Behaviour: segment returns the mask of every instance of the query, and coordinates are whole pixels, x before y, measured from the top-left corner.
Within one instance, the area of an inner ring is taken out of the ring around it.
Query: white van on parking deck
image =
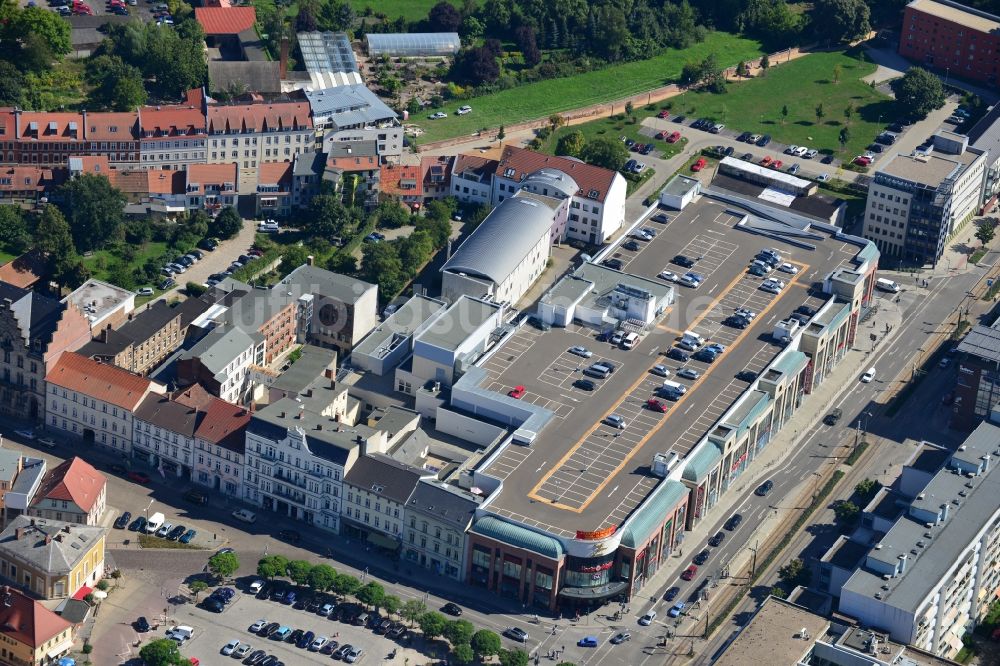
[[[705,342],[704,337],[692,331],[684,331],[682,335],[681,342],[688,346],[696,348],[702,346]]]
[[[165,518],[164,514],[160,512],[155,512],[149,519],[144,530],[149,534],[153,534],[159,530],[162,526],[164,524]]]
[[[629,332],[622,341],[622,347],[627,350],[631,349],[635,347],[639,340],[639,336],[633,332]]]

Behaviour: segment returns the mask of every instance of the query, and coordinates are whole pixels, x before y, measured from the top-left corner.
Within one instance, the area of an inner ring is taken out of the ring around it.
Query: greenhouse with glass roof
[[[458,33],[391,33],[389,34],[366,34],[366,39],[368,51],[371,56],[409,57],[448,56],[456,54],[460,48],[461,44]]]

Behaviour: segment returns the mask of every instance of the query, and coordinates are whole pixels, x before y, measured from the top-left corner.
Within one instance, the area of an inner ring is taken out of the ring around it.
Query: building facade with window
[[[124,454],[130,454],[133,438],[133,413],[150,393],[164,394],[165,386],[116,367],[104,364],[71,351],[62,354],[46,376],[47,392],[47,427],[74,438],[81,438],[86,446],[95,444],[112,448]]]
[[[463,583],[466,575],[467,532],[482,499],[457,487],[441,483],[433,479],[422,479],[416,486],[406,504],[402,559]]]
[[[149,106],[140,108],[140,153],[139,168],[146,169],[186,170],[190,164],[204,164],[206,160],[206,144],[207,132],[204,95],[202,89],[194,89],[187,92],[185,103],[177,105]]]
[[[94,526],[98,525],[106,507],[106,477],[81,458],[74,457],[55,467],[46,474],[27,512],[29,516]]]
[[[268,162],[292,162],[297,154],[315,149],[315,135],[308,102],[289,102],[225,105],[210,105],[207,109],[207,127],[206,154],[208,163],[236,163],[242,168],[257,168],[260,164]]]
[[[332,533],[339,533],[344,473],[367,447],[377,448],[385,435],[362,425],[350,426],[346,414],[348,400],[346,390],[330,388],[313,390],[312,395],[298,399],[283,398],[253,413],[246,430],[243,482],[243,498],[264,511],[278,514],[279,520],[283,518],[302,522]]]
[[[986,167],[986,154],[983,150],[969,147],[967,136],[941,131],[934,135],[931,149],[927,152],[917,152],[911,155],[897,155],[876,170],[869,188],[864,217],[863,236],[874,242],[883,256],[916,264],[935,264],[942,258],[946,240],[973,217],[979,210]]]
[[[434,477],[434,473],[402,463],[382,454],[360,456],[346,473],[344,485],[344,494],[341,534],[355,538],[385,551],[398,553],[404,542],[405,513],[408,502],[421,479],[430,479]]]
[[[0,577],[23,589],[44,599],[59,599],[71,597],[84,586],[93,587],[104,575],[106,528],[26,516],[19,516],[12,520],[0,535]]]
[[[80,310],[73,305],[62,303],[30,290],[0,282],[0,413],[6,416],[38,422],[44,420],[46,404],[45,393],[45,374],[66,349],[74,349],[89,339],[90,331],[89,323]]]
[[[960,78],[992,85],[997,84],[1000,62],[1000,17],[950,0],[912,0],[905,8],[900,36],[899,53],[923,66]]]
[[[19,590],[4,585],[0,590],[0,657],[4,662],[21,666],[43,666],[55,663],[62,657],[69,654],[74,644],[74,625]]]

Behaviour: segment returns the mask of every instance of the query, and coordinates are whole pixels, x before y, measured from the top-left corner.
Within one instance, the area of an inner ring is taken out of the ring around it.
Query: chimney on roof
[[[24,535],[26,530],[26,528],[22,527],[18,527],[15,531],[15,538],[16,540],[20,540]]]
[[[313,255],[308,255],[306,258],[306,264],[309,266],[313,266],[315,261]]]
[[[286,79],[287,69],[287,64],[289,48],[289,40],[287,36],[281,38],[280,46],[279,69],[279,79]]]
[[[49,545],[50,544],[52,539],[50,535],[46,534],[45,537],[45,545]]]

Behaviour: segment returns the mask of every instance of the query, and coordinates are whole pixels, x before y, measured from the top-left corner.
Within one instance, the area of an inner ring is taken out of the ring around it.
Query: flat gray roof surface
[[[396,311],[381,323],[354,348],[352,353],[357,354],[380,356],[379,351],[383,349],[387,350],[387,346],[397,334],[410,336],[429,319],[446,306],[444,302],[418,295],[411,298]]]
[[[462,296],[453,304],[424,331],[416,337],[420,342],[453,351],[473,332],[485,323],[500,310],[499,306],[466,296]]]
[[[509,446],[483,471],[504,481],[504,490],[490,502],[489,511],[506,518],[562,536],[623,523],[660,481],[648,472],[653,454],[673,450],[684,458],[750,385],[734,378],[743,369],[759,372],[784,348],[770,340],[770,311],[782,317],[815,298],[806,287],[839,266],[848,266],[861,247],[826,237],[813,252],[780,241],[749,234],[734,227],[739,217],[726,211],[734,207],[702,198],[678,213],[665,225],[647,221],[642,224],[659,232],[654,240],[641,243],[638,253],[617,247],[608,254],[625,262],[624,271],[652,283],[663,269],[681,273],[686,270],[668,262],[676,253],[700,260],[693,269],[706,277],[697,291],[676,285],[678,302],[658,325],[631,352],[595,340],[599,330],[576,323],[544,333],[526,324],[480,365],[489,375],[481,387],[504,394],[520,384],[527,389],[522,399],[552,411],[556,417],[529,447]],[[653,363],[666,365],[673,376],[681,364],[658,353],[673,345],[683,331],[694,329],[708,339],[727,345],[727,351],[711,366],[692,360],[687,365],[704,373],[697,382],[676,379],[690,388],[680,402],[669,403],[666,415],[644,408],[663,379],[648,372]],[[763,247],[778,247],[789,260],[804,266],[797,276],[783,276],[791,284],[777,298],[758,289],[761,279],[747,275],[746,266]],[[594,380],[598,388],[590,393],[572,386],[585,367],[600,360],[610,360],[619,367],[607,380]],[[738,307],[747,307],[759,313],[754,325],[742,331],[721,324]],[[627,422],[626,430],[616,431],[598,422],[608,413],[619,413]],[[568,348],[582,345],[594,353],[589,360],[568,353]],[[692,309],[688,304],[709,295],[711,307]],[[602,273],[628,283],[630,277],[600,267]]]
[[[926,160],[909,155],[898,154],[877,170],[880,172],[906,180],[931,186],[937,186],[946,178],[957,172],[965,164],[954,155],[948,155],[932,152]]]

